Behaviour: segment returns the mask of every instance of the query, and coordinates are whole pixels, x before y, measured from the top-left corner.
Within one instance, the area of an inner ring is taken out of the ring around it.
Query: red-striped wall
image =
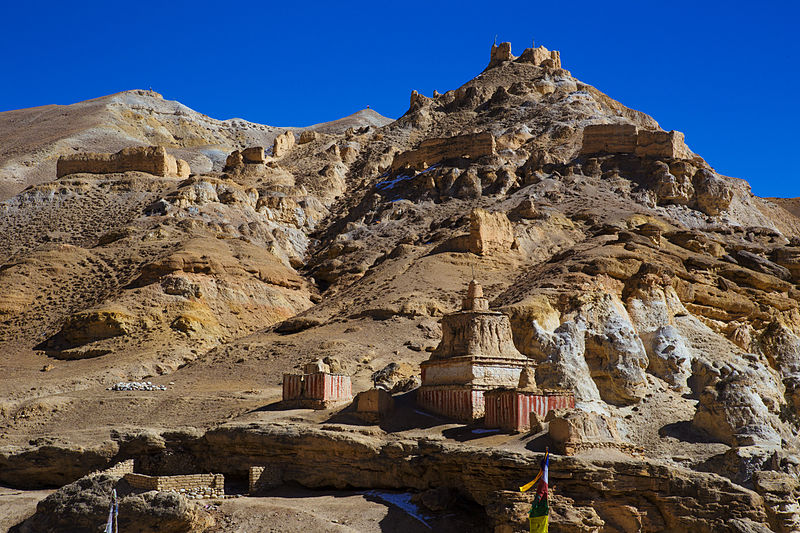
[[[430,411],[463,421],[471,421],[482,416],[484,409],[484,396],[482,390],[460,389],[435,389],[422,387],[417,394],[417,403],[422,407]]]
[[[283,391],[282,396],[283,400],[294,400],[302,398],[303,386],[303,375],[295,374],[283,374]]]
[[[546,416],[548,412],[555,409],[574,408],[574,395],[568,394],[535,394],[512,390],[487,393],[485,403],[486,414],[484,422],[487,427],[499,428],[512,431],[527,431],[530,427],[530,416],[533,411],[542,418]]]
[[[348,376],[323,373],[315,373],[313,374],[284,374],[283,385],[283,400],[289,400],[306,399],[327,401],[348,400],[352,398],[352,389],[351,378]]]

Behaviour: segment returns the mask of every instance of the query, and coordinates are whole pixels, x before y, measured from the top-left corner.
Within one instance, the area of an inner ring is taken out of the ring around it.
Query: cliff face
[[[139,172],[55,176],[55,168],[36,185],[1,203],[0,342],[7,355],[0,363],[3,462],[34,475],[27,458],[53,457],[51,436],[71,429],[59,449],[85,448],[67,477],[40,467],[42,483],[64,483],[121,454],[121,448],[96,449],[122,418],[144,428],[214,427],[231,418],[256,424],[252,430],[226,427],[184,443],[186,463],[205,470],[213,447],[228,450],[214,457],[227,473],[242,474],[248,462],[271,461],[286,465],[286,480],[313,486],[402,487],[420,490],[459,483],[503,526],[513,527],[525,502],[505,492],[517,482],[499,468],[531,469],[531,454],[551,445],[580,452],[578,459],[557,458],[551,470],[556,493],[565,531],[791,531],[796,527],[797,423],[800,406],[800,222],[793,202],[755,198],[746,182],[717,174],[678,132],[663,132],[652,118],[616,102],[562,69],[560,54],[536,47],[516,56],[503,44],[493,51],[489,67],[461,88],[428,97],[413,92],[408,113],[387,125],[362,112],[343,132],[328,124],[304,135],[232,121],[182,120],[179,106],[149,94],[125,93],[92,102],[109,111],[144,101],[174,118],[160,120],[172,137],[145,139],[190,162],[193,175],[183,181]],[[578,409],[542,420],[538,436],[479,436],[406,409],[363,437],[325,432],[318,426],[338,422],[341,413],[284,412],[276,407],[281,374],[315,358],[327,358],[353,377],[354,393],[371,387],[371,376],[393,362],[417,366],[442,340],[441,316],[458,310],[468,279],[481,281],[494,309],[508,313],[515,351],[536,363],[536,387],[573,389]],[[169,390],[139,398],[105,391],[116,380],[152,379]],[[220,147],[219,165],[199,162],[211,145]],[[147,447],[128,453],[163,469]],[[333,458],[329,469],[309,466],[327,449]],[[474,450],[454,445],[470,439]]]

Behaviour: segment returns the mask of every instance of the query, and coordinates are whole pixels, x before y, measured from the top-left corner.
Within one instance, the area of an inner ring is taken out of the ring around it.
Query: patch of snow
[[[411,502],[412,495],[409,493],[393,493],[389,492],[372,490],[364,493],[366,495],[375,497],[397,507],[416,519],[428,528],[432,529],[425,516],[421,512],[418,506]]]

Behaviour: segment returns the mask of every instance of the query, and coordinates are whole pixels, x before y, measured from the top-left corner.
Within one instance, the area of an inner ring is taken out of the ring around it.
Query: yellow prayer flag
[[[536,477],[533,480],[526,484],[520,487],[519,489],[521,492],[525,492],[532,488],[541,477],[542,475],[542,471],[540,470]]]
[[[549,515],[544,515],[546,516],[532,517],[529,518],[530,524],[530,533],[548,533]]]

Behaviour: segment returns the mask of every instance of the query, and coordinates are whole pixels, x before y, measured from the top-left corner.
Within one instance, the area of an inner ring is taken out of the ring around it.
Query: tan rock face
[[[549,425],[548,434],[554,443],[556,452],[561,454],[572,455],[580,451],[600,447],[624,449],[630,449],[632,445],[620,436],[617,426],[620,421],[601,414],[583,411],[566,411],[560,410],[550,412],[545,420]]]
[[[287,130],[282,134],[276,136],[273,145],[273,151],[272,153],[273,157],[278,158],[285,156],[295,145],[295,138],[293,133]]]
[[[446,159],[463,158],[474,160],[484,156],[495,154],[496,143],[493,135],[487,131],[474,134],[462,135],[446,138],[436,138],[424,140],[416,149],[398,154],[393,161],[391,168],[393,172],[406,167],[421,170]]]
[[[480,255],[489,255],[507,252],[511,250],[515,243],[513,228],[506,214],[501,212],[492,213],[476,207],[470,215],[470,228],[468,248],[470,252]]]
[[[180,174],[177,159],[166,152],[166,148],[159,146],[150,146],[148,147],[136,147],[126,148],[114,154],[102,153],[82,153],[58,158],[56,174],[59,178],[70,174],[83,173],[102,174],[135,171],[146,172],[157,176],[188,177],[188,164],[184,160],[180,165]]]

